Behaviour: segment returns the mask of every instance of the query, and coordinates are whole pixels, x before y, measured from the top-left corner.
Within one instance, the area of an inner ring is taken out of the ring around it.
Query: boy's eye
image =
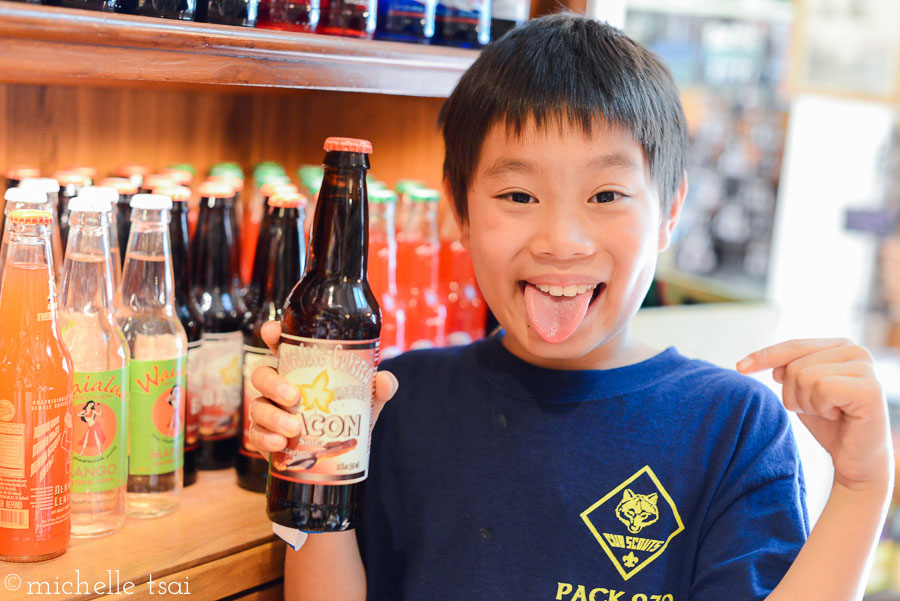
[[[604,203],[608,203],[613,202],[622,196],[620,193],[612,191],[602,191],[592,196],[589,202]]]
[[[513,202],[519,204],[530,204],[537,201],[535,198],[528,194],[523,192],[509,192],[501,196],[507,198]]]

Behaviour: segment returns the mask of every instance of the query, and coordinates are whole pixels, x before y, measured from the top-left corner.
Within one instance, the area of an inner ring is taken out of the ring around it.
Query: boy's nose
[[[543,216],[536,225],[536,231],[532,239],[532,251],[535,255],[563,259],[569,259],[590,256],[595,250],[595,245],[587,219],[575,212],[554,212]]]

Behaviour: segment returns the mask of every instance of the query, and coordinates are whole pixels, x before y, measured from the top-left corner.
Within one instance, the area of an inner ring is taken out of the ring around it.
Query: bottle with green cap
[[[404,341],[406,321],[405,310],[399,305],[399,294],[397,282],[397,246],[394,222],[397,203],[397,193],[386,189],[372,189],[368,191],[369,207],[369,253],[368,276],[370,286],[382,309],[381,352],[382,358],[387,359],[400,354],[404,349]]]
[[[409,192],[411,202],[408,225],[402,235],[398,235],[398,284],[402,303],[406,311],[406,341],[409,349],[437,347],[445,345],[446,308],[440,301],[438,284],[440,246],[437,221],[437,211],[440,194],[436,189],[416,188]]]
[[[423,181],[411,179],[399,179],[395,185],[395,189],[398,195],[398,205],[396,217],[396,225],[398,233],[404,231],[407,226],[411,202],[409,193],[413,190],[427,187]]]

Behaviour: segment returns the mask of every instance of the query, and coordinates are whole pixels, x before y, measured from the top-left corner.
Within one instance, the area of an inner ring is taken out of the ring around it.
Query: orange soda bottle
[[[57,305],[56,281],[52,271],[51,239],[53,216],[48,211],[18,210],[10,213],[7,222],[9,241],[7,263],[0,288],[0,440],[0,560],[26,562],[49,559],[64,554],[70,539],[73,376],[73,361],[62,340]]]

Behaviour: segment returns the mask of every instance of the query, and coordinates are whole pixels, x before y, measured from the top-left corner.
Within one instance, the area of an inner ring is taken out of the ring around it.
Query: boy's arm
[[[366,601],[366,578],[354,531],[332,533],[309,535],[303,547],[296,551],[288,547],[286,551],[284,582],[284,601]]]
[[[287,548],[285,562],[284,601],[366,601],[366,578],[355,531],[310,534],[299,551]],[[254,386],[262,396],[252,401],[250,408],[251,424],[248,435],[254,447],[267,457],[267,453],[283,450],[291,437],[296,436],[300,429],[299,418],[288,409],[299,401],[299,388],[282,377],[271,367],[263,366],[255,370],[251,378]],[[392,398],[398,387],[397,379],[389,372],[381,371],[376,374],[373,425],[385,403]],[[262,326],[261,337],[276,355],[281,332],[280,323],[272,321]]]
[[[753,353],[737,364],[740,372],[749,373],[774,367],[773,378],[783,384],[783,401],[787,409],[797,412],[800,419],[831,456],[836,472],[829,500],[807,541],[780,583],[767,598],[768,601],[793,601],[797,599],[815,599],[819,601],[846,601],[862,598],[868,564],[882,528],[893,484],[893,458],[886,403],[874,373],[871,355],[864,348],[842,339],[789,341]]]

